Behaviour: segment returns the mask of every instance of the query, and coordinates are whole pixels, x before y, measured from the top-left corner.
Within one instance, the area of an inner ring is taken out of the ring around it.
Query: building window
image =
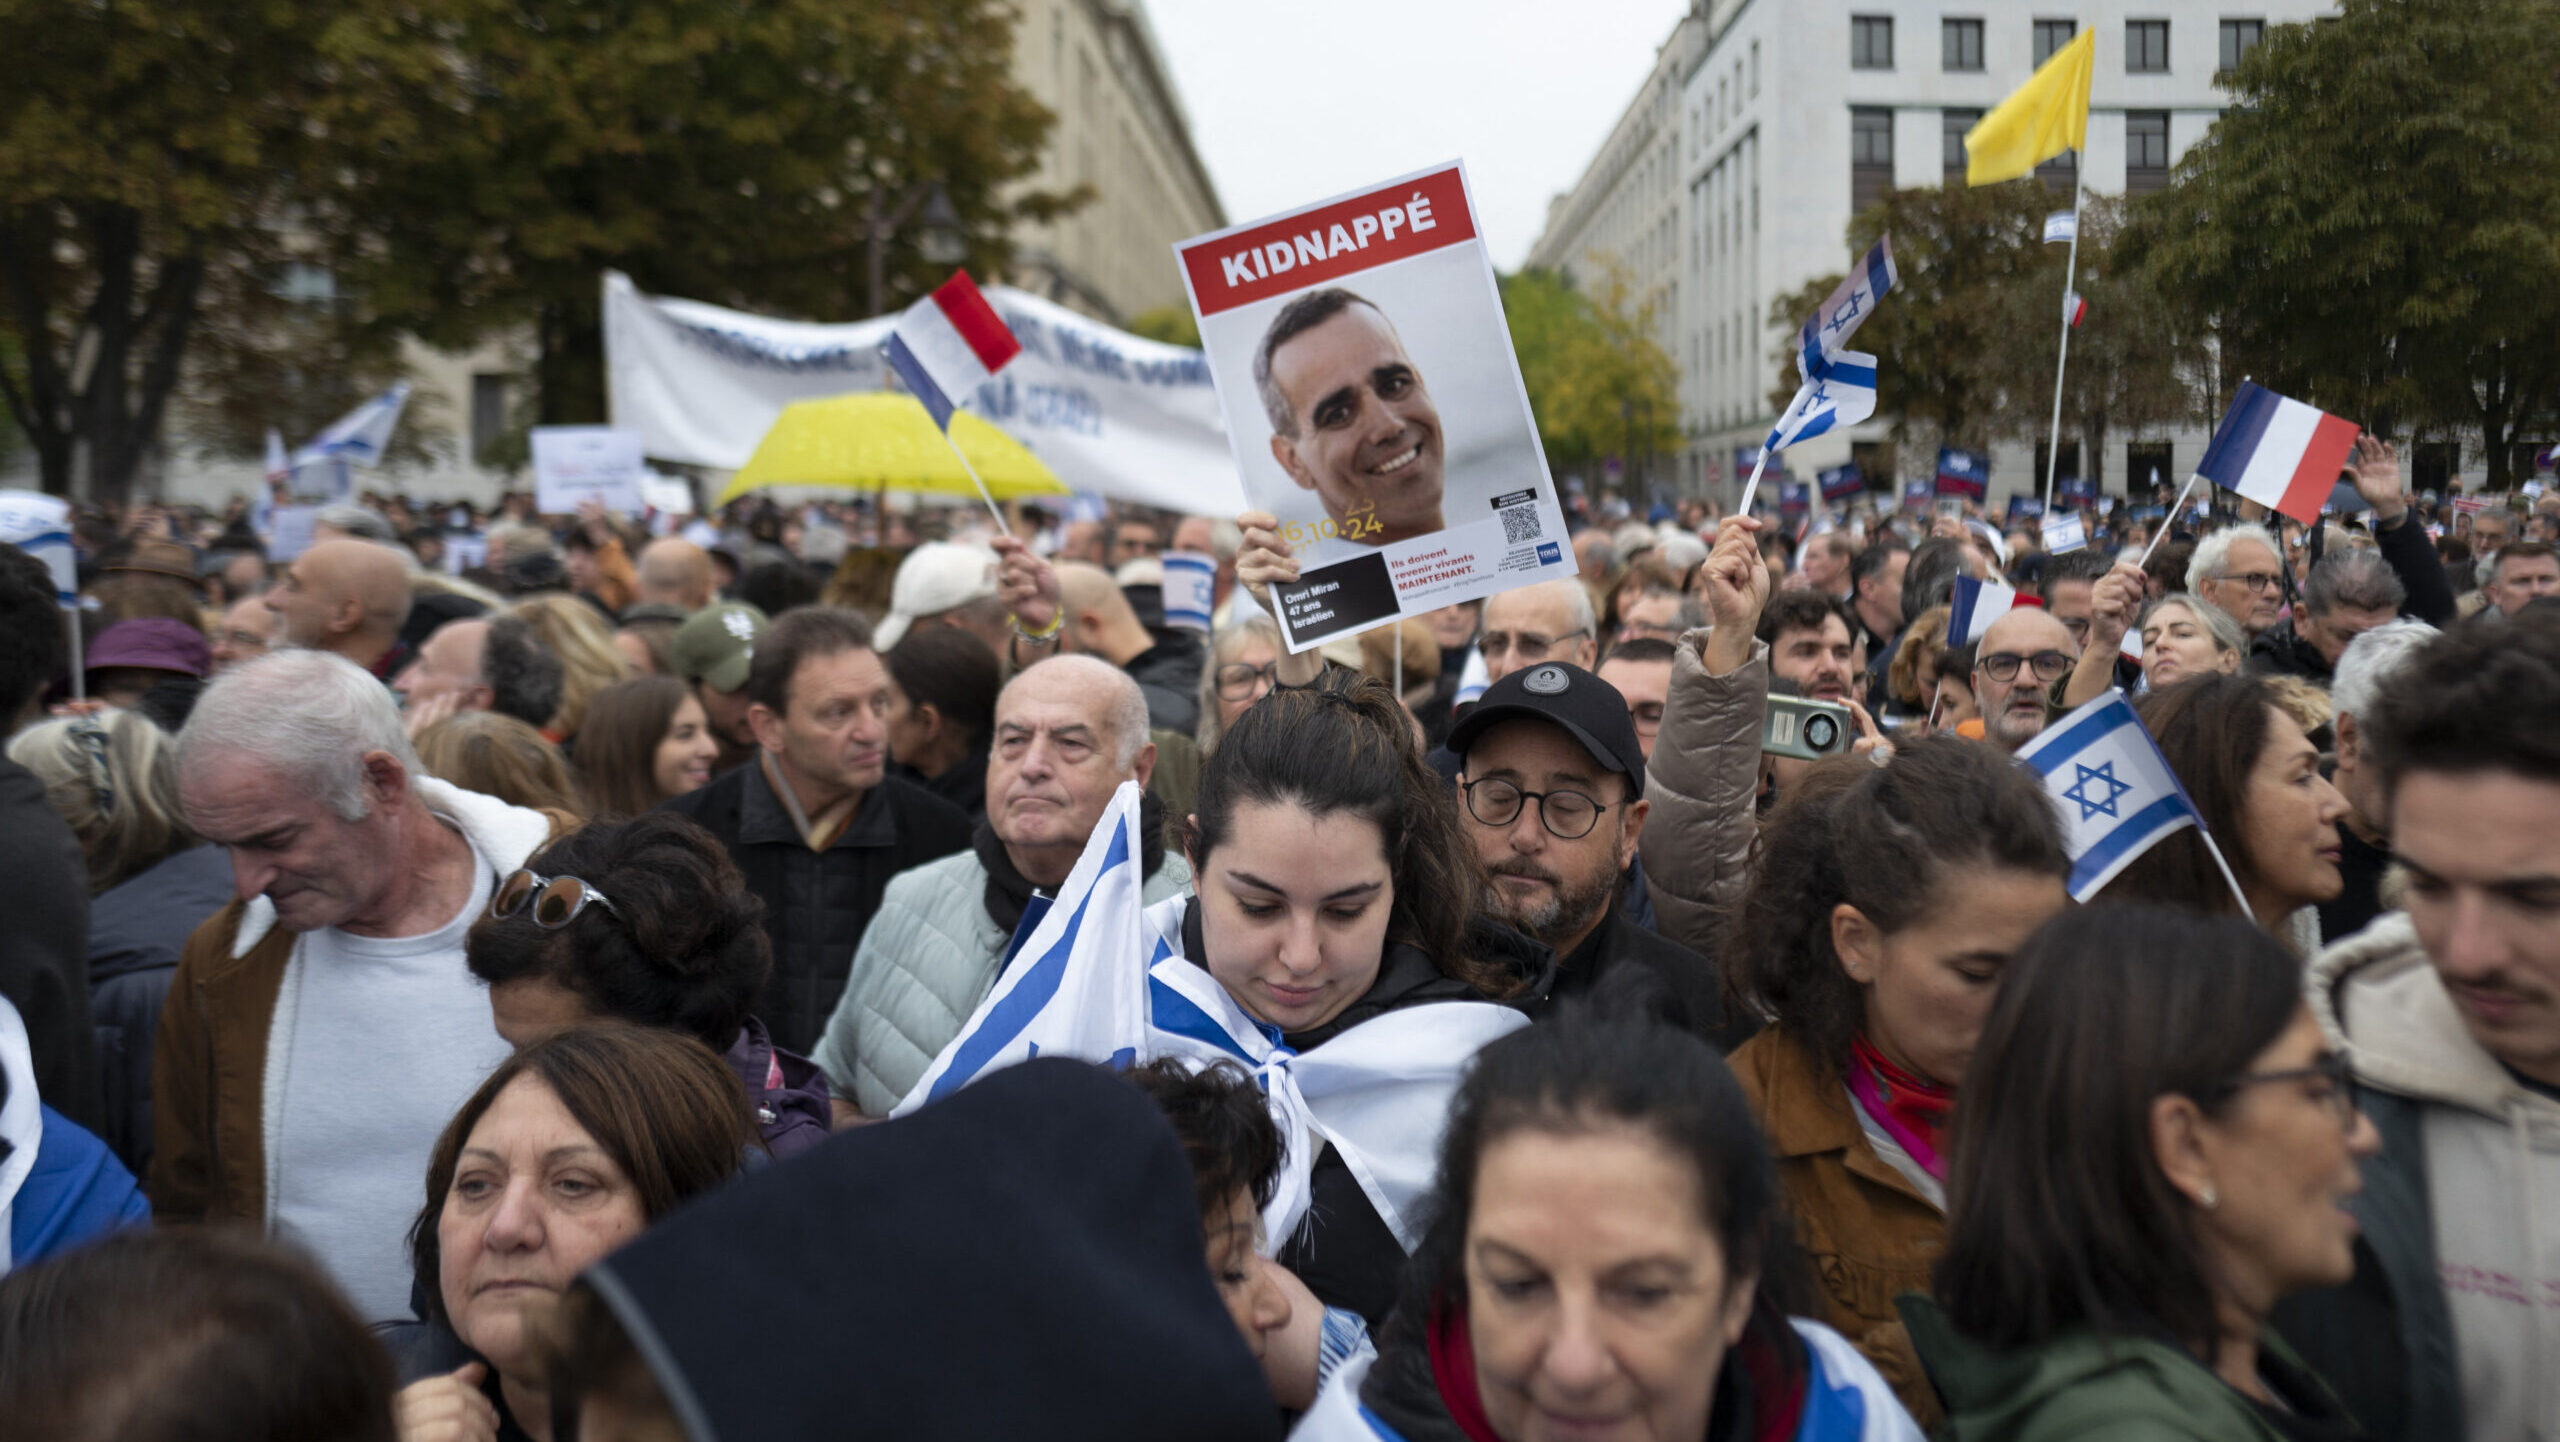
[[[1749,52],[1749,95],[1756,97],[1760,88],[1760,51],[1759,42],[1755,39],[1751,44]]]
[[[2170,70],[2169,53],[2170,23],[2166,20],[2128,20],[2126,24],[2126,74],[2166,73]]]
[[[1979,19],[1947,19],[1942,22],[1942,69],[1949,72],[1978,72],[1985,69],[1983,51],[1984,22]]]
[[[2414,477],[2417,489],[2444,492],[2455,489],[2461,465],[2461,446],[2459,442],[2419,442],[2414,448]]]
[[[2060,191],[2066,200],[2076,193],[2078,184],[2077,169],[2078,157],[2077,152],[2066,151],[2037,167],[2033,174],[2049,188]]]
[[[2173,450],[2170,441],[2131,442],[2126,445],[2126,469],[2128,481],[2127,497],[2138,499],[2146,495],[2152,487],[2172,484]]]
[[[1964,138],[1982,117],[1983,111],[1950,109],[1942,112],[1943,147],[1942,168],[1946,184],[1953,186],[1964,183],[1968,168],[1968,157]]]
[[[1862,211],[1879,201],[1892,186],[1894,177],[1893,111],[1881,108],[1852,108],[1852,210]]]
[[[1890,17],[1852,16],[1852,67],[1858,69],[1891,69],[1893,65],[1893,22]]]
[[[471,403],[470,420],[472,453],[476,463],[485,466],[493,464],[493,454],[507,431],[509,376],[497,373],[476,373],[471,378]]]
[[[2062,445],[2058,466],[2052,472],[2057,479],[2097,479],[2094,477],[2084,477],[2080,468],[2080,444],[2076,440]],[[2048,474],[2049,445],[2042,440],[2034,445],[2033,474],[2037,487],[2041,489],[2044,477]]]
[[[2035,20],[2033,24],[2033,63],[2039,67],[2056,52],[2071,43],[2076,35],[2076,20]]]
[[[2129,194],[2150,194],[2165,188],[2168,182],[2169,160],[2169,118],[2166,111],[2134,111],[2126,114],[2126,189]]]
[[[2220,75],[2226,78],[2237,69],[2245,55],[2264,39],[2265,21],[2258,19],[2225,19],[2220,22]]]

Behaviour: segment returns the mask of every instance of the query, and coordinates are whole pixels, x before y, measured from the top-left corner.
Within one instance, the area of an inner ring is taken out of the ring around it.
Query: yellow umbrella
[[[862,491],[897,490],[975,496],[978,490],[920,402],[904,393],[872,392],[790,403],[714,504],[724,505],[751,491],[773,487],[828,487]],[[997,499],[1069,493],[1069,488],[1035,456],[992,425],[961,410],[953,415],[951,437]]]

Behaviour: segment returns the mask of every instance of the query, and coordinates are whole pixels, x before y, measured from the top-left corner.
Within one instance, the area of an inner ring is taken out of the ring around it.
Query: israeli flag
[[[1848,339],[1898,281],[1889,235],[1880,238],[1850,275],[1841,282],[1799,331],[1798,359],[1800,376],[1810,383],[1820,374],[1823,362],[1842,357]],[[1868,370],[1872,373],[1873,359],[1864,357]]]
[[[307,464],[341,463],[369,468],[379,465],[412,389],[407,382],[400,382],[347,413],[295,453],[291,464],[295,469]]]
[[[2074,211],[2058,211],[2047,214],[2043,226],[2043,239],[2045,243],[2071,242],[2076,239],[2078,216]]]
[[[1809,375],[1765,441],[1764,449],[1775,453],[1800,442],[1867,419],[1877,406],[1876,360],[1871,354],[1844,351],[1813,362],[1816,371]]]
[[[2017,753],[2017,759],[2040,774],[2059,812],[2072,867],[2067,888],[2076,901],[2086,902],[2134,860],[2167,835],[2191,825],[2203,830],[2202,818],[2122,690],[2115,690],[2059,719]]]
[[[1199,963],[1180,954],[1185,897],[1142,908],[1138,864],[1139,788],[1124,782],[1080,860],[998,984],[892,1114],[901,1117],[996,1069],[1040,1055],[1067,1056],[1120,1066],[1172,1056],[1202,1065],[1230,1059],[1257,1077],[1284,1141],[1284,1160],[1275,1195],[1264,1213],[1266,1244],[1276,1250],[1308,1215],[1314,1162],[1328,1145],[1341,1157],[1366,1196],[1408,1253],[1419,1245],[1441,1132],[1463,1069],[1481,1047],[1529,1023],[1522,1012],[1490,1002],[1431,1003],[1388,1012],[1302,1054],[1287,1046],[1279,1032],[1254,1020]]]
[[[67,607],[78,604],[75,547],[69,531],[70,508],[64,499],[25,489],[0,489],[0,541],[15,545],[47,566],[56,590],[58,603]]]
[[[1048,1053],[1125,1065],[1136,1058],[1145,1033],[1147,973],[1151,944],[1144,934],[1140,830],[1140,789],[1134,781],[1122,783],[1075,866],[1026,938],[1018,938],[1012,963],[951,1044],[935,1060],[892,1114],[901,1115],[947,1095],[987,1072]]]

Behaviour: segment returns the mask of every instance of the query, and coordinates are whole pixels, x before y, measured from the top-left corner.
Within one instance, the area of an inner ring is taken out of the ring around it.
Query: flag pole
[[[1769,453],[1769,448],[1765,445],[1759,449],[1759,453],[1741,499],[1738,513],[1746,516],[1750,514],[1753,499]]]
[[[86,701],[83,643],[79,606],[62,607],[68,641],[69,675],[73,701]]]
[[[2164,515],[2136,567],[2146,566],[2153,553],[2167,536],[2175,519],[2182,509],[2187,497],[2192,491],[2199,476],[2191,475],[2189,481],[2183,486],[2168,512]]]
[[[2052,509],[2060,445],[2059,428],[2063,398],[2063,388],[2072,318],[2069,312],[2069,301],[2076,278],[2076,256],[2084,187],[2080,183],[2078,164],[2083,157],[2075,152],[2073,226],[2066,266],[2066,284],[2064,294],[2064,310],[2048,447],[2048,463],[2044,491],[2044,510],[2049,514]]]
[[[2240,906],[2242,916],[2257,921],[2254,910],[2241,886],[2215,841],[2199,821],[2196,829]]]
[[[990,491],[971,465],[954,437],[946,429],[943,434],[950,449],[978,490],[995,524],[997,536],[1010,536],[1011,531],[1001,511],[994,500]]]

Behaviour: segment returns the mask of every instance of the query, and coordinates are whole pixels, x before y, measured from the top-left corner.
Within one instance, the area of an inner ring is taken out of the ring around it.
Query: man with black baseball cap
[[[1590,672],[1565,662],[1542,662],[1512,672],[1488,688],[1478,705],[1451,732],[1447,746],[1460,760],[1461,808],[1490,881],[1486,905],[1493,916],[1551,948],[1559,958],[1556,997],[1592,992],[1603,984],[1635,987],[1657,1011],[1700,1032],[1727,1051],[1755,1029],[1728,1019],[1716,970],[1703,956],[1629,922],[1617,905],[1647,817],[1643,752],[1621,693]]]

